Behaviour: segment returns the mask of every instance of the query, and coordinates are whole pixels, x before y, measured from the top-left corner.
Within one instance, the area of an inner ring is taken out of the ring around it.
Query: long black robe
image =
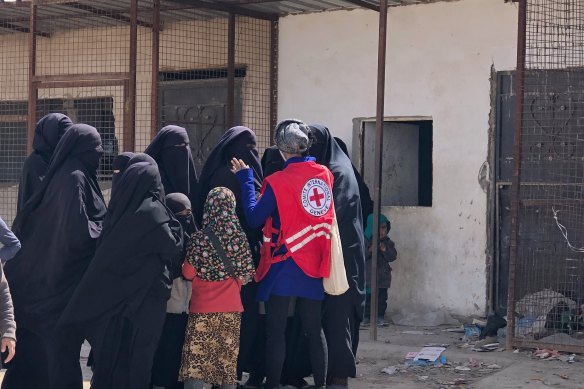
[[[352,163],[351,164],[358,184],[363,218],[363,228],[365,229],[367,226],[367,216],[373,212],[373,201],[371,197],[369,189],[360,173]],[[347,147],[344,141],[337,137],[333,137],[343,152],[350,158]]]
[[[334,176],[333,195],[344,258],[345,268],[350,288],[346,293],[340,296],[325,295],[323,326],[327,340],[329,355],[328,374],[329,378],[341,378],[354,377],[356,373],[355,355],[358,343],[358,326],[363,317],[365,298],[364,272],[365,258],[361,202],[357,180],[350,160],[331,135],[328,129],[321,125],[310,125],[315,141],[310,149],[310,154],[316,158],[317,162],[326,166],[330,169]]]
[[[58,113],[50,113],[39,120],[36,125],[33,141],[33,151],[25,160],[23,166],[18,190],[17,213],[39,187],[49,165],[50,160],[57,145],[62,136],[72,124],[70,118],[65,115]]]
[[[96,128],[82,124],[77,124],[70,127],[58,144],[40,187],[18,213],[13,228],[15,233],[22,243],[22,248],[16,256],[6,264],[5,271],[10,284],[18,327],[34,333],[42,339],[47,359],[50,388],[80,388],[82,384],[79,362],[79,351],[82,339],[70,334],[61,337],[55,329],[55,325],[94,254],[97,240],[100,235],[106,209],[96,176],[101,151],[101,140]],[[20,352],[20,357],[26,361],[35,359]],[[26,388],[25,383],[16,382],[18,388]],[[31,368],[30,376],[36,372]]]
[[[285,161],[283,156],[279,149],[275,145],[265,149],[264,153],[261,160],[261,164],[264,172],[264,176],[266,177],[274,173],[282,170],[284,166]]]
[[[186,129],[178,126],[170,125],[162,128],[157,134],[146,149],[145,153],[153,157],[158,165],[163,186],[166,193],[184,193],[194,205],[196,201],[198,182],[196,170],[189,143],[189,138]]]
[[[113,161],[112,166],[113,173],[112,176],[112,184],[111,189],[112,195],[118,185],[117,185],[125,170],[129,162],[136,154],[132,152],[123,152],[116,156]]]
[[[145,162],[132,163],[131,159],[111,200],[102,235],[94,258],[60,319],[59,325],[64,329],[75,328],[82,331],[95,348],[96,367],[92,388],[142,388],[148,385],[155,351],[165,317],[166,303],[170,293],[161,283],[172,259],[182,250],[182,230],[179,223],[164,203],[162,185],[156,164]]]
[[[210,190],[217,187],[225,187],[231,190],[236,198],[236,213],[248,240],[255,265],[258,266],[262,238],[261,231],[250,227],[247,222],[242,205],[241,186],[235,175],[231,171],[231,158],[237,158],[242,160],[253,170],[255,190],[259,193],[263,179],[263,174],[259,156],[256,146],[256,137],[254,132],[246,127],[238,126],[230,129],[225,133],[209,155],[202,170],[199,181],[199,194],[194,209],[200,223],[202,217],[204,204]],[[258,331],[260,327],[259,305],[255,299],[257,292],[257,285],[254,281],[242,286],[241,296],[244,307],[241,323],[240,349],[238,363],[238,373],[245,371],[252,371],[261,361],[263,353],[262,344],[258,343],[261,335]]]

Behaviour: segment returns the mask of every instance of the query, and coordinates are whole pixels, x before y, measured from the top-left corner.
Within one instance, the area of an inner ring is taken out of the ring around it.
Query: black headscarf
[[[255,134],[251,129],[242,126],[238,126],[230,129],[225,133],[211,152],[206,160],[199,179],[199,193],[197,197],[196,210],[198,220],[200,221],[202,217],[202,210],[208,194],[211,189],[221,186],[226,187],[232,191],[236,196],[238,208],[241,208],[241,198],[239,184],[235,176],[231,171],[231,159],[235,158],[243,160],[253,171],[255,185],[259,191],[263,178],[263,174],[258,152],[256,146],[256,138]]]
[[[264,177],[268,177],[270,175],[283,169],[285,162],[284,158],[277,146],[272,146],[265,149],[264,153],[261,160],[261,164],[264,172]]]
[[[84,124],[75,124],[68,130],[58,143],[45,176],[40,187],[17,215],[12,228],[22,243],[22,248],[13,260],[6,264],[5,271],[10,284],[17,317],[22,320],[39,317],[46,321],[61,313],[95,253],[96,243],[100,236],[106,212],[106,207],[97,180],[97,171],[102,150],[100,136],[95,128]]]
[[[161,180],[156,164],[145,162],[129,163],[121,178],[119,186],[111,200],[102,235],[95,256],[66,309],[61,317],[60,324],[65,327],[73,325],[81,327],[86,323],[121,313],[128,317],[139,307],[145,296],[165,271],[166,267],[182,248],[182,230],[179,223],[163,202]]]
[[[145,153],[153,157],[158,165],[163,186],[166,193],[173,193],[177,192],[185,194],[193,203],[196,197],[197,187],[198,181],[194,163],[190,148],[188,135],[186,129],[178,126],[170,125],[162,128],[155,137],[145,151]]]
[[[373,201],[371,197],[369,189],[360,173],[352,163],[353,170],[358,183],[360,196],[361,200],[361,204],[363,219],[363,227],[366,228],[367,226],[367,216],[373,212]],[[333,137],[341,149],[345,154],[350,159],[347,146],[343,140],[337,137]]]
[[[27,158],[24,163],[20,180],[17,205],[17,212],[30,199],[39,186],[45,174],[54,150],[62,136],[69,128],[73,124],[69,117],[59,113],[50,113],[39,120],[36,125],[33,141],[33,152]]]
[[[123,174],[129,162],[136,154],[132,152],[122,152],[114,158],[112,165],[113,174],[112,175],[112,185],[111,189],[112,193],[114,192],[119,180]]]
[[[362,215],[358,183],[350,160],[331,135],[329,130],[324,125],[310,125],[314,138],[314,142],[310,150],[310,155],[314,156],[317,162],[328,167],[334,175],[333,196],[345,263],[345,267],[350,287],[350,293],[354,293],[356,307],[359,313],[363,313],[364,293],[364,264],[365,260]]]

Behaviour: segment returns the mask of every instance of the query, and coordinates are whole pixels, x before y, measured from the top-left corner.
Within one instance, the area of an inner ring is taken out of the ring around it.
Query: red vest
[[[307,276],[318,278],[328,277],[330,272],[331,237],[330,232],[334,217],[334,206],[332,193],[333,181],[333,174],[325,167],[312,161],[289,164],[283,171],[274,173],[265,179],[262,193],[268,183],[276,198],[280,220],[280,230],[276,230],[273,226],[271,217],[267,220],[263,230],[264,236],[264,242],[262,246],[261,259],[254,280],[259,281],[265,277],[271,265],[291,257]],[[273,255],[284,244],[288,252],[282,255]]]

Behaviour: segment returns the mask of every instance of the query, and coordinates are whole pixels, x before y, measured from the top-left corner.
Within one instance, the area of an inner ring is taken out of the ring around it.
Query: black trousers
[[[7,369],[2,384],[2,389],[49,389],[49,377],[45,347],[43,339],[25,328],[18,328],[16,332],[17,342],[17,352],[12,361],[5,366]]]
[[[388,303],[387,305],[388,295],[388,288],[378,288],[378,310],[377,314],[379,318],[383,318],[387,309]],[[366,296],[365,313],[365,318],[369,318],[371,310],[371,294],[367,292]]]
[[[354,339],[354,334],[361,319],[357,317],[355,306],[355,294],[352,289],[340,296],[325,295],[324,308],[323,327],[328,347],[328,365],[327,382],[334,378],[343,379],[356,376],[356,364],[354,350],[356,351],[358,344],[358,339]]]
[[[270,389],[277,388],[279,385],[286,352],[286,345],[285,338],[289,307],[290,297],[272,296],[266,304],[267,324],[266,367],[266,388]],[[296,311],[302,323],[302,327],[309,340],[310,359],[313,371],[314,379],[316,387],[325,385],[327,346],[321,324],[321,301],[297,298],[296,303]]]

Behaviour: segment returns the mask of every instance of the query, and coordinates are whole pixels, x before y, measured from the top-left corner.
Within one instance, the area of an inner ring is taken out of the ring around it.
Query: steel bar
[[[380,11],[381,6],[381,2],[380,1],[380,6],[373,4],[363,0],[343,0],[350,3],[351,3],[360,7],[369,9],[371,10]],[[387,4],[385,6],[387,9]]]
[[[135,119],[136,115],[136,78],[137,56],[137,26],[138,28],[137,19],[138,0],[131,0],[130,17],[131,21],[130,26],[129,68],[128,93],[127,99],[125,103],[128,126],[124,126],[123,151],[134,151],[135,143],[136,123]]]
[[[32,0],[30,3],[29,39],[29,57],[28,92],[28,109],[27,114],[28,118],[27,129],[27,151],[30,155],[32,151],[32,144],[35,131],[38,94],[38,90],[33,80],[36,74],[36,56],[37,52],[36,31],[36,22],[37,8],[36,1]]]
[[[195,8],[205,8],[217,11],[221,11],[227,13],[232,12],[239,15],[246,16],[259,19],[268,20],[277,20],[279,17],[279,15],[274,13],[267,13],[251,10],[241,7],[220,3],[213,3],[205,1],[197,0],[172,0],[173,2],[181,4],[191,5]]]
[[[379,21],[378,63],[377,74],[377,98],[376,121],[374,176],[374,199],[372,253],[371,288],[370,337],[372,341],[377,341],[377,331],[378,300],[377,277],[378,249],[380,240],[379,231],[379,218],[381,210],[381,174],[382,166],[383,134],[385,83],[387,31],[387,0],[380,0]]]
[[[68,7],[83,11],[91,14],[106,18],[117,20],[126,23],[131,24],[131,17],[125,16],[123,12],[117,11],[106,10],[98,8],[85,4],[77,2],[72,2],[74,3],[64,4]],[[152,24],[138,19],[136,21],[138,25],[144,27],[148,28],[152,28]]]
[[[127,84],[128,79],[104,79],[102,80],[79,80],[65,81],[67,80],[57,81],[35,82],[36,88],[39,89],[62,88],[92,87],[121,86]]]
[[[515,300],[516,296],[515,292],[516,270],[518,262],[518,233],[519,225],[518,221],[519,211],[520,180],[521,166],[521,141],[523,118],[524,83],[526,48],[527,6],[527,0],[520,0],[518,14],[517,68],[516,79],[516,93],[514,143],[514,162],[511,191],[511,220],[510,243],[509,278],[508,306],[507,323],[507,338],[508,348],[510,348],[515,338]]]
[[[278,94],[278,64],[279,34],[279,21],[271,21],[270,30],[270,111],[269,115],[270,119],[270,142],[272,142],[275,128],[278,120],[277,116]]]
[[[17,32],[28,33],[30,32],[30,28],[21,26],[15,24],[10,21],[2,20],[0,20],[0,28],[15,31]],[[38,36],[49,38],[51,35],[50,33],[39,31],[34,32]],[[31,20],[30,19],[30,15],[28,19],[27,21]]]
[[[102,73],[93,73],[71,74],[53,75],[33,76],[32,81],[37,83],[42,82],[57,82],[64,81],[62,82],[78,81],[101,80],[106,80],[127,79],[131,76],[129,72],[104,72]]]
[[[235,61],[236,17],[235,13],[229,13],[228,21],[227,52],[228,67],[227,70],[227,113],[226,122],[228,128],[235,126],[234,119],[235,97]]]
[[[160,37],[160,0],[153,0],[153,14],[152,21],[153,19],[152,38],[152,56],[151,89],[151,128],[150,135],[153,139],[158,130],[159,125],[158,120],[158,91],[159,85],[158,83],[159,75]]]

